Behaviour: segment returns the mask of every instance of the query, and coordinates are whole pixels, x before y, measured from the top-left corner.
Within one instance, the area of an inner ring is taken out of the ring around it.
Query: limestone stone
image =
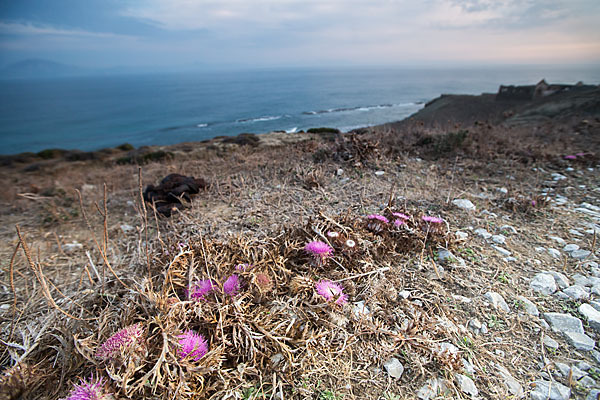
[[[587,299],[589,296],[588,292],[585,290],[583,286],[577,285],[573,285],[563,290],[563,293],[567,294],[569,297],[575,300],[580,300]]]
[[[539,316],[539,312],[536,305],[531,301],[525,297],[518,295],[517,300],[521,302],[527,314],[537,317]]]
[[[402,375],[404,371],[404,367],[397,358],[391,358],[384,363],[384,367],[390,376],[394,378],[400,378]]]
[[[591,338],[585,334],[580,333],[576,332],[564,332],[563,334],[568,343],[570,344],[578,350],[586,351],[590,351],[594,349],[595,345],[595,341]]]
[[[555,381],[552,382],[550,381],[539,380],[534,382],[534,389],[532,390],[530,395],[532,400],[569,400],[571,392],[569,388]]]
[[[557,287],[556,282],[554,278],[551,274],[545,273],[539,273],[535,275],[530,283],[530,288],[534,291],[543,295],[548,295],[552,294],[557,291]]]
[[[465,375],[460,374],[456,374],[456,376],[455,376],[460,388],[464,393],[468,394],[473,397],[478,395],[478,390],[475,384],[471,378]]]
[[[569,314],[552,312],[548,312],[543,314],[544,318],[550,325],[553,331],[561,333],[568,332],[574,332],[582,334],[585,334],[581,320]]]
[[[598,332],[600,332],[600,311],[597,310],[592,306],[588,304],[581,304],[578,309],[581,314],[585,316],[589,324],[592,328]]]
[[[475,205],[469,200],[467,199],[456,199],[452,201],[453,204],[459,208],[464,209],[462,210],[472,211],[476,209]]]
[[[501,310],[505,312],[510,312],[510,309],[508,305],[504,299],[499,293],[490,291],[483,296],[489,301],[490,301],[495,308]]]

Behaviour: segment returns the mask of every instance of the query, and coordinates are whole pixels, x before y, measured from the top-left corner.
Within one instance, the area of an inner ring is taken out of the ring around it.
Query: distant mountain
[[[47,78],[71,76],[84,75],[88,74],[90,70],[74,66],[55,62],[43,59],[29,59],[10,64],[1,69],[0,70],[0,79],[25,78]]]

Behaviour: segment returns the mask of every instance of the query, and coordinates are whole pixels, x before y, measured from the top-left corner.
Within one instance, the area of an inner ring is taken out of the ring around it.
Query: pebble
[[[457,231],[455,234],[458,239],[460,240],[464,240],[468,239],[468,233],[460,231]]]
[[[570,233],[573,235],[578,236],[583,236],[585,235],[580,232],[574,229],[570,229],[569,232]]]
[[[356,318],[364,317],[369,318],[371,314],[371,313],[370,309],[366,306],[364,301],[360,301],[355,303],[354,302],[353,312]]]
[[[591,369],[592,366],[585,361],[581,361],[577,363],[577,367],[583,371],[587,371]]]
[[[598,311],[600,311],[600,302],[598,301],[593,300],[589,302],[589,303],[592,307]]]
[[[586,258],[591,255],[591,251],[587,250],[576,250],[570,253],[571,257],[580,260],[582,260]]]
[[[484,335],[488,333],[488,330],[487,323],[483,322],[482,325],[482,327],[480,329],[480,333]]]
[[[277,353],[272,356],[271,356],[270,360],[273,366],[276,366],[284,360],[284,357],[282,353]]]
[[[557,341],[546,335],[545,334],[543,342],[545,346],[554,350],[558,350],[559,346],[559,344]]]
[[[580,313],[586,317],[587,321],[592,328],[598,332],[600,332],[600,311],[597,310],[592,306],[588,304],[581,304],[578,309]]]
[[[503,235],[500,234],[496,235],[492,235],[491,240],[495,243],[503,245],[506,243],[506,237]]]
[[[427,380],[424,386],[421,387],[417,392],[417,397],[421,400],[430,400],[447,391],[447,387],[443,380],[439,378],[432,378]]]
[[[521,385],[509,372],[505,367],[499,364],[496,364],[496,368],[497,368],[503,380],[505,385],[510,393],[517,398],[520,398],[523,394],[523,389]]]
[[[460,257],[456,257],[453,253],[446,249],[438,249],[437,254],[437,258],[439,263],[444,264],[457,264],[457,263],[462,266],[466,265],[465,260]]]
[[[547,250],[548,254],[552,256],[554,258],[560,258],[560,253],[557,249],[551,248],[547,248]]]
[[[548,322],[551,326],[553,331],[561,333],[568,332],[574,332],[578,333],[583,334],[585,333],[583,327],[582,322],[577,318],[569,314],[560,313],[552,312],[548,312],[543,314],[544,317]]]
[[[534,388],[530,394],[532,400],[567,400],[570,398],[571,392],[569,388],[557,382],[553,382],[540,380],[534,382]]]
[[[398,295],[404,299],[408,299],[410,297],[411,293],[410,291],[404,290],[398,293]]]
[[[564,251],[569,253],[579,249],[580,247],[576,244],[569,244],[563,247],[563,251]]]
[[[511,252],[506,249],[503,248],[495,245],[490,246],[500,253],[505,256],[511,256]]]
[[[578,380],[579,380],[588,374],[581,370],[576,366],[571,366],[570,370],[571,371],[570,373],[573,379]]]
[[[472,211],[476,209],[475,205],[469,200],[467,199],[456,199],[452,201],[452,205],[453,204],[459,208],[464,209],[462,210]]]
[[[385,174],[385,171],[379,170],[375,172],[376,177],[377,176],[381,176]]]
[[[524,296],[518,296],[517,299],[519,301],[523,304],[523,307],[527,313],[528,314],[537,317],[539,316],[539,312],[535,304]]]
[[[384,367],[390,376],[394,378],[400,378],[402,375],[404,371],[404,367],[397,358],[392,358],[390,359],[384,363]]]
[[[530,283],[530,288],[534,291],[540,294],[544,295],[548,295],[552,294],[557,291],[557,286],[554,278],[551,274],[545,273],[539,273],[535,275]]]
[[[472,299],[464,296],[451,294],[452,298],[463,303],[464,303],[468,304],[472,302]]]
[[[585,376],[578,381],[578,385],[580,385],[584,387],[585,388],[589,388],[597,386],[597,382],[592,378],[589,376]]]
[[[72,254],[79,250],[83,249],[83,245],[77,242],[72,242],[74,243],[70,243],[62,245],[62,249],[65,254]]]
[[[510,309],[508,305],[504,299],[499,293],[491,291],[489,291],[483,296],[488,300],[489,300],[496,309],[501,310],[505,312],[510,312]]]
[[[517,230],[513,227],[509,225],[504,225],[502,226],[501,226],[500,230],[506,233],[515,234],[517,233]]]
[[[570,286],[570,284],[568,278],[563,274],[559,272],[553,271],[543,271],[552,275],[556,283],[560,289],[564,289]]]
[[[596,389],[592,389],[588,394],[585,400],[598,400],[600,397],[600,390]]]
[[[460,374],[456,374],[456,376],[455,377],[458,383],[461,390],[465,393],[470,395],[471,396],[477,396],[478,394],[478,390],[475,384],[471,378],[465,375]]]
[[[585,290],[583,286],[577,285],[573,285],[563,290],[563,292],[571,298],[575,300],[578,300],[587,299],[589,296],[588,292]]]
[[[574,347],[578,350],[586,351],[590,351],[594,349],[595,345],[595,341],[591,338],[585,334],[580,333],[576,332],[564,332],[563,334],[568,343]]]
[[[472,319],[474,320],[470,320],[468,324],[469,328],[475,331],[479,331],[480,330],[482,325],[480,321],[477,319]]]
[[[570,367],[566,364],[559,362],[555,362],[554,365],[562,377],[568,377],[570,371]]]
[[[475,230],[474,233],[483,238],[487,240],[488,239],[493,235],[486,230],[482,228],[479,228]]]
[[[133,226],[126,224],[122,224],[124,225],[120,225],[120,229],[125,233],[127,233],[135,231],[135,228]]]
[[[549,238],[557,242],[559,245],[563,246],[567,245],[566,244],[565,240],[559,237],[555,236],[550,236]]]
[[[567,177],[561,174],[557,173],[552,173],[552,178],[554,181],[565,180],[567,179]]]
[[[577,273],[572,276],[572,277],[575,283],[575,284],[583,286],[592,286],[592,284],[590,280],[585,276],[581,274]]]

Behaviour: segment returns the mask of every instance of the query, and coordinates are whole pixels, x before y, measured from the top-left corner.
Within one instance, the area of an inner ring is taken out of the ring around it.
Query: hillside
[[[0,295],[0,338],[7,347],[0,357],[2,398],[66,398],[85,379],[101,382],[93,388],[115,398],[348,399],[546,399],[594,399],[600,392],[600,304],[600,272],[597,236],[600,232],[600,203],[598,91],[530,103],[499,104],[487,96],[441,96],[408,120],[339,135],[323,129],[314,133],[247,135],[204,142],[133,149],[129,146],[89,153],[52,150],[3,158],[0,173],[2,285]],[[173,173],[204,179],[209,185],[164,218],[142,201],[144,188]],[[329,246],[321,255],[309,252],[306,246],[317,240]]]

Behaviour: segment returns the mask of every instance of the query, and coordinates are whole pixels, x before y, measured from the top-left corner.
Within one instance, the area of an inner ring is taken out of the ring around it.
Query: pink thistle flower
[[[89,380],[81,380],[79,384],[75,386],[69,395],[70,396],[63,400],[110,400],[114,399],[113,395],[105,392],[104,381],[101,377],[100,379],[91,377]]]
[[[389,220],[385,217],[381,215],[376,214],[372,214],[367,216],[367,218],[370,220],[376,220],[381,222],[385,224],[389,223]]]
[[[440,218],[431,216],[423,216],[422,219],[423,221],[437,224],[445,222],[444,221],[444,220]]]
[[[207,342],[203,336],[191,330],[189,330],[178,336],[179,341],[178,342],[181,347],[178,352],[181,361],[188,356],[195,361],[199,361],[208,351],[208,347]]]
[[[367,228],[373,231],[378,232],[382,231],[385,225],[389,223],[389,220],[385,217],[381,215],[376,214],[372,214],[367,216],[368,221],[367,226]]]
[[[304,249],[308,253],[314,257],[314,259],[318,266],[324,266],[328,257],[330,257],[334,251],[332,247],[325,243],[320,241],[313,241],[306,244]]]
[[[567,160],[575,160],[578,158],[574,155],[565,155],[563,158]]]
[[[137,323],[124,328],[120,330],[104,342],[96,352],[96,358],[106,361],[117,358],[123,351],[129,350],[143,344],[144,338],[144,331],[142,323]]]
[[[411,219],[409,218],[411,217],[403,213],[396,212],[391,214],[394,216],[400,219],[407,220]]]
[[[401,219],[396,219],[394,222],[394,226],[396,227],[400,227],[402,225],[406,224],[405,220]]]
[[[343,293],[343,287],[340,285],[329,280],[322,280],[316,283],[316,292],[327,300],[325,301],[334,301],[335,304],[342,305],[346,304],[348,299],[347,295]]]
[[[189,299],[200,300],[207,301],[207,296],[210,292],[214,291],[217,287],[214,281],[209,279],[199,281],[194,287],[190,289]]]
[[[585,157],[586,155],[587,154],[583,152],[580,152],[575,154],[577,157]]]
[[[240,280],[238,276],[234,274],[235,275],[231,275],[224,283],[223,286],[223,290],[225,294],[232,296],[236,296],[239,292],[241,288],[241,284]]]
[[[534,208],[537,204],[536,200],[531,200],[531,204]]]

